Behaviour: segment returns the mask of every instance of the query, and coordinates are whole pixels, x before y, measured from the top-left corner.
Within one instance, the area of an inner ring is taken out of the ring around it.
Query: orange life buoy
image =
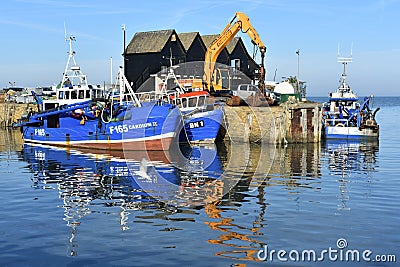
[[[83,110],[81,109],[77,109],[73,111],[72,112],[72,116],[75,118],[79,119],[81,118],[83,114]]]

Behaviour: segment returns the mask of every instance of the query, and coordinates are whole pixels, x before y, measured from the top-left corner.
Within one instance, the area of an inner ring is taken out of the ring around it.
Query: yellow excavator
[[[251,39],[253,44],[257,45],[261,54],[259,85],[260,90],[263,91],[264,87],[265,72],[264,65],[264,57],[266,52],[266,48],[256,31],[251,24],[248,16],[241,12],[236,12],[234,17],[227,25],[220,34],[211,44],[208,48],[205,55],[203,83],[203,88],[213,94],[217,94],[229,91],[230,87],[229,82],[226,83],[227,78],[229,81],[229,72],[228,76],[224,76],[224,71],[221,69],[215,69],[216,61],[221,52],[229,43],[240,30],[248,35]]]

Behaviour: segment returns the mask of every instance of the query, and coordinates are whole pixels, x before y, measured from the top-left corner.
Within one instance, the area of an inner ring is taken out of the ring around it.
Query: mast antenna
[[[351,48],[350,57],[352,58],[353,44],[353,43],[352,41]]]
[[[64,36],[65,40],[67,40],[67,36],[66,27],[65,20],[64,23]]]

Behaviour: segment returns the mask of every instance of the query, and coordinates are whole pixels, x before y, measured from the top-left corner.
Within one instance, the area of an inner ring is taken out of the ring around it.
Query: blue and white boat
[[[360,105],[358,96],[352,91],[346,80],[346,67],[347,63],[352,62],[352,58],[347,58],[339,57],[339,62],[343,63],[344,69],[342,76],[340,80],[340,85],[335,92],[330,93],[328,102],[324,103],[323,108],[323,134],[326,139],[379,139],[379,126],[375,118],[376,112],[379,111],[379,107],[373,111],[371,108],[372,97],[365,97],[362,103]]]
[[[159,101],[142,103],[138,99],[123,74],[121,69],[118,76],[119,82],[119,94],[114,94],[105,102],[97,102],[93,100],[61,106],[32,114],[26,120],[21,122],[23,137],[25,142],[80,148],[89,148],[115,150],[168,150],[180,127],[182,119],[181,113],[177,107],[171,104]]]
[[[184,142],[188,141],[191,143],[213,143],[217,136],[220,128],[224,113],[223,106],[222,104],[214,103],[208,104],[208,100],[210,96],[208,92],[204,91],[192,91],[194,92],[182,93],[176,96],[172,96],[171,100],[179,107],[183,115],[184,123],[184,131],[181,131],[179,137],[180,142]]]

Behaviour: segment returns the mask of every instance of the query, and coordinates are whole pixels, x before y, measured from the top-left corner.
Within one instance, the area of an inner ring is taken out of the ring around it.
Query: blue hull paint
[[[22,126],[24,140],[28,142],[76,147],[83,147],[103,149],[110,149],[167,150],[182,120],[178,108],[168,104],[164,105],[151,105],[149,104],[142,107],[134,107],[126,111],[123,120],[106,123],[99,118],[85,120],[82,125],[82,118],[77,118],[71,117],[70,111],[56,113],[54,116],[58,116],[57,122],[49,123],[55,117],[47,116],[42,116],[42,125],[26,124]],[[163,144],[164,139],[169,141]],[[148,145],[143,146],[144,142]]]
[[[344,139],[357,140],[361,140],[372,139],[372,137],[361,135],[325,135],[326,139]]]
[[[196,113],[195,115],[188,118],[184,119],[184,125],[185,131],[181,131],[179,140],[182,142],[188,141],[191,142],[200,142],[204,141],[213,142],[217,136],[223,117],[223,111],[220,109],[216,109],[211,111]]]

